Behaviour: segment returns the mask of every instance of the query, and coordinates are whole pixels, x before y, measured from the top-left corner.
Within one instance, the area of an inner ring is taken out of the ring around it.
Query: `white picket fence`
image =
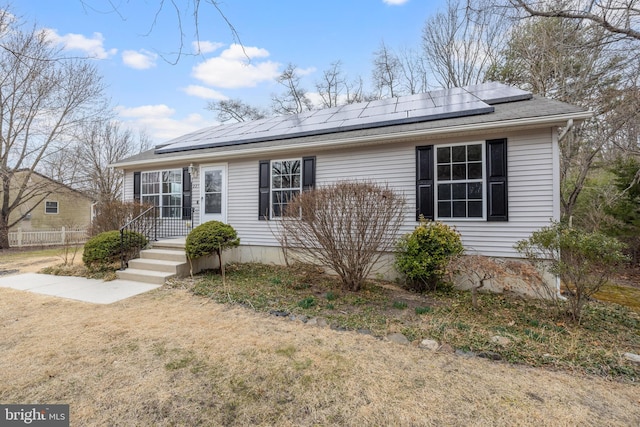
[[[15,247],[42,246],[48,246],[70,244],[77,244],[86,242],[88,238],[87,229],[70,229],[63,227],[61,229],[53,230],[33,230],[25,231],[19,228],[14,232],[9,232],[9,247]]]

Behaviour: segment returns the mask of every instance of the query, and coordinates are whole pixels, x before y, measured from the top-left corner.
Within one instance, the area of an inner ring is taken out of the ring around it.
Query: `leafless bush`
[[[402,215],[405,199],[387,187],[370,182],[353,182],[345,181],[301,193],[288,205],[284,216],[278,223],[280,243],[288,247],[288,251],[301,249],[312,257],[315,262],[330,268],[338,274],[345,288],[358,291],[376,263],[384,253],[392,251],[395,245],[398,230],[402,221]]]
[[[134,202],[124,202],[116,200],[100,203],[96,207],[96,215],[89,229],[89,235],[94,236],[106,231],[118,230],[129,221],[135,218],[151,206]]]

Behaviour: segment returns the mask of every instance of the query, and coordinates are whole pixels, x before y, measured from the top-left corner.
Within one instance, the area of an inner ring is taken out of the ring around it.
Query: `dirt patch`
[[[526,425],[633,425],[640,417],[637,385],[466,358],[394,344],[352,332],[337,332],[214,303],[180,289],[164,288],[104,307],[0,288],[0,385],[0,401],[69,403],[73,425]]]

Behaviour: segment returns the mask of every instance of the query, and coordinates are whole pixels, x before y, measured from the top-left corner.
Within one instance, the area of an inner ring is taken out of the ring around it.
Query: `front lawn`
[[[384,337],[392,333],[402,333],[415,345],[426,339],[433,339],[465,355],[478,354],[498,358],[514,363],[580,372],[634,382],[640,380],[640,367],[625,359],[623,353],[640,353],[640,316],[638,312],[612,303],[591,302],[584,311],[582,325],[575,325],[557,316],[545,301],[521,298],[511,295],[480,294],[478,308],[472,308],[470,293],[451,290],[424,294],[410,293],[389,282],[370,282],[359,292],[343,291],[338,281],[309,266],[280,267],[255,264],[230,265],[226,271],[226,284],[219,274],[209,273],[198,276],[193,280],[176,281],[173,286],[187,286],[194,294],[210,298],[217,302],[242,305],[250,309],[282,316],[287,315],[298,320],[322,318],[336,330],[352,330]]]

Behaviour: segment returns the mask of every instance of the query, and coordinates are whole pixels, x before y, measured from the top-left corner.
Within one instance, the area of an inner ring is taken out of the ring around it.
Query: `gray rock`
[[[443,353],[454,353],[455,351],[455,349],[449,344],[445,343],[440,346],[437,351]]]
[[[336,324],[332,324],[330,327],[331,329],[336,331],[343,332],[347,330],[345,327]]]
[[[326,320],[322,318],[317,318],[315,317],[307,320],[306,324],[312,326],[325,327],[328,325],[327,324]]]
[[[394,333],[387,336],[387,340],[388,340],[395,343],[403,345],[409,345],[410,343],[408,339],[403,334],[399,333]]]
[[[438,350],[440,346],[438,342],[434,340],[429,339],[425,339],[420,342],[419,346],[420,348],[429,350],[434,351]]]
[[[293,315],[293,314],[289,316],[289,319],[292,321],[299,321],[303,323],[307,323],[308,319],[307,316],[301,315]]]
[[[368,335],[372,335],[372,332],[370,330],[366,329],[357,329],[357,332],[361,334]]]
[[[512,340],[508,338],[501,336],[497,335],[499,336],[494,336],[491,338],[491,342],[494,343],[495,343],[501,346],[507,346],[511,344]]]
[[[500,354],[490,351],[482,351],[477,354],[478,357],[496,361],[502,360],[502,358]]]
[[[279,317],[287,317],[289,314],[290,313],[286,311],[276,310],[271,310],[270,309],[269,314]]]
[[[625,359],[626,359],[631,362],[636,364],[640,364],[640,355],[632,353],[624,353],[623,355]]]

